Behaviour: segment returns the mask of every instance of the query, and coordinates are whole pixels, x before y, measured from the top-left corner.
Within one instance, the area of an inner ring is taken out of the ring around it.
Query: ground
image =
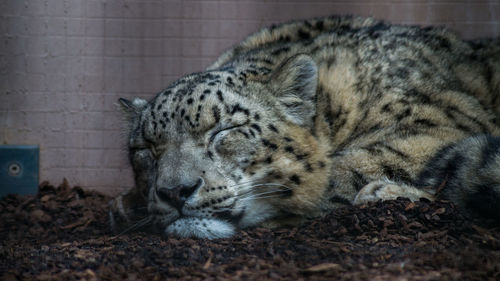
[[[272,230],[260,228],[242,231],[232,238],[215,240],[177,239],[141,232],[135,232],[116,235],[110,232],[107,223],[107,203],[110,198],[98,193],[71,187],[65,182],[57,188],[46,183],[42,184],[36,196],[7,196],[0,201],[0,280],[163,280],[291,280],[500,280],[500,228],[464,218],[450,203],[422,201],[413,203],[405,199],[395,200],[339,209],[328,216],[310,222],[300,227]]]

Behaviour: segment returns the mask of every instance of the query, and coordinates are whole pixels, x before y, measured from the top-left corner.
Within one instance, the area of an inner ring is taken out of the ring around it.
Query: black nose
[[[188,198],[203,184],[203,181],[200,177],[195,184],[191,186],[183,185],[179,185],[175,187],[171,188],[161,187],[156,192],[159,198],[167,203],[180,210]]]

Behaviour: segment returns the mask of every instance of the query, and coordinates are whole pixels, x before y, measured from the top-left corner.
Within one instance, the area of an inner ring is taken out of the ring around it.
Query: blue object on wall
[[[36,145],[0,145],[0,198],[8,194],[36,194],[38,189],[39,169],[39,147]]]

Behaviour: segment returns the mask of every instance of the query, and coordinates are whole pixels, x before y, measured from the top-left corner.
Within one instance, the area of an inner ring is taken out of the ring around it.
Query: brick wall
[[[132,186],[132,175],[126,159],[125,144],[126,139],[122,126],[121,117],[114,104],[119,97],[150,97],[181,75],[201,70],[211,62],[219,53],[258,28],[273,23],[291,19],[332,14],[345,14],[370,15],[400,23],[446,25],[468,38],[500,35],[500,1],[467,0],[451,0],[379,1],[375,0],[327,1],[282,1],[234,0],[206,1],[150,0],[146,1],[92,0],[2,0],[0,4],[0,107],[0,143],[17,144],[39,144],[41,148],[41,179],[59,183],[65,176],[71,183],[113,194]]]

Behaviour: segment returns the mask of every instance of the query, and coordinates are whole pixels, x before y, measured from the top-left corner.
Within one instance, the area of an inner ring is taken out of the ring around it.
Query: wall
[[[183,74],[201,70],[221,52],[259,27],[289,19],[334,14],[370,15],[400,23],[431,25],[435,24],[446,25],[468,38],[500,35],[500,1],[428,0],[404,1],[363,0],[341,1],[239,1],[235,0],[199,1],[151,0],[147,1],[91,0],[2,0],[0,4],[0,113],[0,143],[17,144],[39,144],[41,148],[41,179],[57,184],[66,176],[70,183],[112,194],[132,186],[133,180],[126,156],[126,136],[115,103],[119,97],[150,97]]]

